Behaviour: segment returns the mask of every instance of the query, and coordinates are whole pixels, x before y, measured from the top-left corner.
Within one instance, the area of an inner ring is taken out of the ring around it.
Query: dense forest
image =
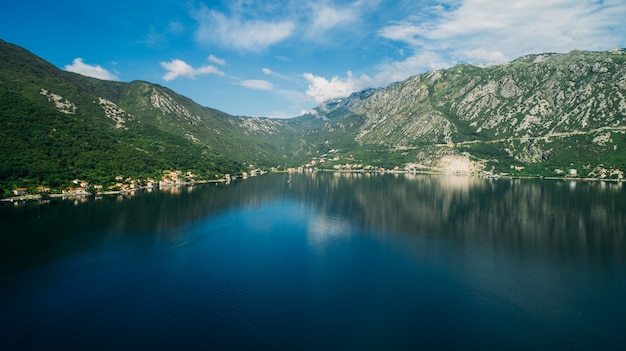
[[[38,185],[60,190],[71,185],[71,180],[78,179],[94,184],[108,185],[114,182],[117,175],[138,179],[152,177],[158,180],[164,170],[180,170],[193,173],[200,179],[214,179],[228,173],[240,172],[241,164],[228,159],[205,145],[196,143],[173,133],[168,133],[138,119],[126,120],[123,128],[116,128],[115,122],[105,116],[101,107],[94,103],[98,99],[85,88],[86,83],[96,84],[100,89],[107,88],[108,84],[121,84],[100,81],[61,71],[18,48],[5,43],[1,46],[0,69],[0,155],[0,196],[10,195],[13,188],[24,187],[34,190]],[[41,93],[44,87],[68,97],[75,109],[63,112]]]
[[[58,113],[54,108],[6,90],[0,90],[0,152],[4,155],[0,164],[0,186],[5,196],[12,188],[44,186],[58,188],[67,187],[74,178],[97,184],[109,184],[119,175],[136,178],[160,177],[162,170],[177,169],[191,171],[205,179],[213,179],[226,173],[239,172],[240,166],[234,162],[186,139],[160,131],[149,125],[137,123],[126,129],[114,129],[104,123],[94,123],[94,119],[87,119],[82,116]]]

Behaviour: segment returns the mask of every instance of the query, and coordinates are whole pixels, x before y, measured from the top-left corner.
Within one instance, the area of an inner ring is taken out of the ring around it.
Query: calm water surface
[[[31,203],[18,207],[4,203],[0,208],[0,350],[223,349],[270,350],[329,350],[504,349],[623,350],[626,339],[626,189],[622,184],[527,180],[496,180],[449,176],[403,176],[318,173],[303,175],[269,175],[227,185],[202,185],[166,192],[139,193],[132,197],[111,196],[85,202],[55,201],[42,205]]]

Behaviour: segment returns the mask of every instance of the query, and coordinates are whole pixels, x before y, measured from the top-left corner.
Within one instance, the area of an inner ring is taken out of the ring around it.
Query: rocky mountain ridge
[[[549,54],[527,55],[509,63],[482,67],[467,64],[425,73],[374,91],[369,91],[359,99],[359,93],[345,99],[337,99],[317,107],[315,117],[321,120],[342,120],[331,116],[352,115],[361,116],[363,120],[354,139],[360,148],[375,145],[391,152],[403,150],[405,162],[437,168],[443,157],[452,155],[470,160],[468,164],[493,166],[507,158],[507,164],[532,165],[552,160],[551,165],[567,166],[571,163],[589,162],[588,157],[577,157],[586,148],[594,157],[608,154],[607,161],[623,160],[621,149],[626,146],[623,142],[626,123],[626,50],[614,49],[605,52],[585,52],[575,50],[566,54]],[[563,150],[578,149],[568,157]],[[491,149],[486,156],[485,148]]]

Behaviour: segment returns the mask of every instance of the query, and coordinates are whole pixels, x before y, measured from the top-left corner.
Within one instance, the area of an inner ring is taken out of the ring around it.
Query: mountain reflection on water
[[[296,199],[313,211],[327,215],[310,224],[310,230],[318,236],[330,236],[348,232],[350,227],[389,235],[393,233],[427,238],[435,236],[457,245],[479,245],[508,250],[535,250],[544,254],[623,261],[626,257],[626,193],[622,183],[592,182],[588,183],[553,180],[506,179],[494,180],[462,176],[392,175],[317,172],[312,174],[275,174],[229,184],[209,184],[177,187],[155,192],[141,192],[134,196],[106,196],[98,200],[90,199],[81,203],[60,200],[41,205],[28,203],[18,209],[6,204],[0,205],[0,216],[5,233],[1,237],[2,262],[51,251],[66,240],[75,240],[77,235],[113,235],[120,234],[149,235],[155,238],[176,235],[176,228],[228,209],[250,206],[259,206],[283,198]]]
[[[323,173],[315,175],[300,177],[294,183],[293,190],[306,199],[319,211],[325,213],[342,213],[353,224],[375,232],[405,234],[421,237],[443,237],[452,243],[482,245],[498,249],[518,250],[531,248],[548,254],[572,256],[580,259],[595,254],[622,261],[626,258],[626,196],[622,183],[607,183],[601,182],[583,183],[548,180],[509,179],[493,181],[475,177],[450,176],[410,175],[382,176],[378,175],[335,173],[331,175]],[[312,197],[306,194],[319,194]]]

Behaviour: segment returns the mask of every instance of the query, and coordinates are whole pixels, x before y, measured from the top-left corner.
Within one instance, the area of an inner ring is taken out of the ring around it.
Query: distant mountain
[[[626,50],[614,49],[606,52],[573,51],[567,54],[545,54],[524,56],[510,63],[481,67],[470,65],[460,65],[444,70],[428,72],[378,90],[368,90],[324,103],[306,115],[288,122],[297,124],[299,120],[316,120],[317,134],[301,142],[324,152],[333,148],[336,154],[351,155],[359,162],[437,169],[444,171],[467,171],[481,169],[552,175],[555,169],[577,168],[582,172],[589,173],[599,164],[615,168],[626,168]],[[320,146],[320,140],[329,141]]]
[[[558,170],[577,169],[580,176],[593,173],[604,167],[609,177],[620,174],[609,170],[626,167],[626,51],[619,49],[602,52],[573,51],[567,54],[528,55],[508,63],[483,67],[464,65],[425,73],[380,89],[368,89],[343,98],[326,101],[302,116],[283,120],[234,116],[202,106],[162,86],[141,81],[126,83],[99,80],[64,71],[19,47],[0,40],[0,196],[17,187],[43,185],[63,188],[71,179],[83,179],[93,183],[110,183],[118,175],[133,177],[157,176],[164,170],[190,171],[204,179],[247,170],[251,167],[296,166],[317,159],[316,167],[376,167],[464,172],[483,170],[521,174],[552,175]]]

